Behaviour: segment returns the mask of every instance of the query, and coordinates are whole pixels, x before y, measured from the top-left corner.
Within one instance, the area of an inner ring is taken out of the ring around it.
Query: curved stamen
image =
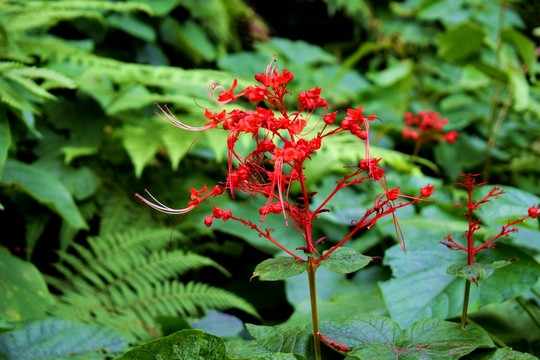
[[[145,203],[151,207],[161,212],[169,214],[183,214],[188,212],[195,208],[195,205],[193,205],[183,209],[173,209],[166,206],[160,202],[146,189],[145,188],[145,192],[156,202],[154,203],[148,200],[136,192],[135,196],[142,200]]]
[[[162,115],[156,111],[153,112],[163,120],[174,126],[185,130],[194,131],[204,131],[212,127],[208,125],[201,127],[196,127],[190,126],[182,122],[175,117],[166,105],[162,107],[157,103],[154,104],[160,109],[163,114]]]

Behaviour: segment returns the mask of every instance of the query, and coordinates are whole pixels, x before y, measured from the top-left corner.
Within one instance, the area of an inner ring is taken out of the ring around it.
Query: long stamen
[[[166,206],[160,202],[146,189],[145,188],[145,192],[157,203],[154,203],[148,200],[141,195],[137,193],[134,195],[143,201],[145,203],[151,207],[161,212],[169,214],[183,214],[188,212],[195,208],[195,206],[193,205],[183,209],[173,209],[169,207]]]
[[[190,126],[182,122],[175,117],[166,105],[162,107],[157,103],[154,104],[162,111],[163,115],[155,111],[154,113],[160,117],[163,120],[174,126],[185,130],[194,131],[201,131],[206,130],[210,128],[210,126],[196,127]]]

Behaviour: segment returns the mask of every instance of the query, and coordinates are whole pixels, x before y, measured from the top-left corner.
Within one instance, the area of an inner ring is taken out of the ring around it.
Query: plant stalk
[[[463,303],[463,307],[461,319],[462,328],[464,331],[467,324],[467,316],[469,300],[470,291],[471,281],[466,279],[465,287],[465,291]]]
[[[316,287],[315,274],[317,265],[314,262],[312,256],[308,256],[308,266],[307,270],[309,283],[311,306],[313,333],[315,356],[315,360],[322,360],[321,353],[320,339],[318,334],[319,332],[319,325],[317,305],[316,291]]]

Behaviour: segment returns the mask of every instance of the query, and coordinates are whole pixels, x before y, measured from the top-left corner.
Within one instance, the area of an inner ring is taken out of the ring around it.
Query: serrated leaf
[[[260,280],[270,281],[281,280],[298,275],[307,270],[308,265],[306,261],[300,261],[292,257],[276,257],[264,261],[257,265],[253,273],[253,277],[259,277]]]
[[[182,330],[163,338],[157,339],[135,348],[114,359],[117,360],[183,360],[187,359],[214,360],[223,360],[227,359],[225,352],[226,348],[222,339],[218,337],[199,330]]]
[[[50,172],[28,164],[8,159],[5,164],[2,182],[5,184],[19,186],[37,201],[47,206],[66,220],[76,229],[84,229],[88,227],[70,193],[60,180]]]
[[[374,258],[367,256],[363,255],[356,250],[351,248],[341,247],[335,251],[321,261],[320,264],[325,267],[329,270],[335,273],[345,274],[353,272],[361,269],[368,265]]]
[[[284,353],[277,353],[269,351],[255,341],[251,340],[245,340],[236,338],[226,342],[227,351],[227,355],[235,359],[246,360],[307,360],[304,356],[298,354]]]
[[[46,360],[51,359],[60,360],[64,359],[97,360],[103,359],[105,354],[114,355],[126,349],[128,341],[111,329],[96,325],[79,323],[68,319],[46,318],[41,320],[29,322],[20,327],[9,332],[0,334],[0,353],[4,353],[8,360]]]
[[[31,263],[22,260],[12,255],[4,248],[0,246],[0,292],[2,295],[0,298],[0,318],[6,319],[13,322],[36,317],[43,316],[47,307],[53,303],[53,299],[47,287],[43,278],[37,268]]]
[[[321,335],[344,346],[350,351],[346,354],[349,358],[365,360],[379,360],[412,359],[447,360],[458,359],[478,348],[485,348],[494,347],[493,343],[486,332],[481,328],[470,325],[463,331],[460,324],[434,319],[417,321],[402,332],[397,323],[391,319],[372,315],[365,315],[351,318],[343,322],[321,322]]]
[[[307,359],[311,359],[314,355],[313,336],[311,332],[306,327],[298,326],[294,327],[288,326],[258,326],[250,324],[246,324],[247,329],[250,334],[254,338],[256,343],[271,353],[287,353],[301,355]]]

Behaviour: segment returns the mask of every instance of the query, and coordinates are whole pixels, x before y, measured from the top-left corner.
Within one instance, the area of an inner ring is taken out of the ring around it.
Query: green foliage
[[[281,255],[271,243],[252,234],[242,224],[217,222],[209,229],[203,226],[206,207],[179,221],[142,210],[131,194],[155,183],[152,191],[162,202],[186,206],[190,188],[225,180],[221,165],[227,156],[225,139],[209,134],[200,135],[174,128],[152,114],[154,103],[167,104],[178,118],[194,126],[205,123],[204,110],[216,105],[208,99],[206,84],[212,79],[227,87],[238,77],[240,89],[276,55],[279,66],[295,73],[292,93],[318,86],[334,111],[363,105],[366,113],[375,113],[380,120],[372,122],[371,156],[382,157],[390,186],[412,195],[428,182],[436,185],[435,204],[421,204],[417,209],[396,212],[407,245],[407,257],[397,245],[392,218],[347,242],[347,253],[336,252],[317,270],[319,317],[326,322],[325,337],[354,317],[357,329],[380,335],[365,319],[376,320],[397,334],[393,342],[373,341],[349,354],[349,358],[379,357],[438,358],[455,326],[432,318],[450,319],[459,313],[464,280],[445,273],[449,265],[466,263],[462,255],[437,244],[448,233],[461,232],[467,224],[450,205],[463,198],[459,190],[445,190],[458,173],[483,173],[486,181],[501,183],[506,195],[478,210],[486,226],[475,234],[486,237],[499,231],[501,225],[540,203],[540,103],[535,2],[447,0],[385,2],[332,0],[301,3],[305,7],[326,6],[327,20],[294,12],[294,3],[287,4],[287,21],[291,26],[299,22],[310,34],[285,33],[279,24],[264,23],[263,4],[238,0],[90,1],[0,0],[0,222],[8,235],[2,237],[0,280],[8,295],[16,287],[19,295],[3,299],[0,321],[0,358],[36,358],[38,346],[48,358],[101,358],[115,355],[102,350],[123,351],[126,337],[134,344],[166,333],[163,317],[199,318],[205,310],[234,308],[256,317],[256,309],[230,292],[208,285],[204,274],[229,275],[219,263],[229,261],[246,272],[229,266],[237,290],[251,295],[249,275],[259,261],[259,253]],[[479,259],[484,265],[516,257],[520,259],[495,270],[483,267],[489,278],[471,289],[471,317],[505,344],[470,352],[464,359],[533,359],[538,353],[538,251],[540,240],[537,220],[530,219],[499,248],[484,250]],[[284,326],[247,326],[255,341],[237,338],[224,340],[192,329],[157,341],[151,348],[154,353],[181,348],[171,359],[198,351],[222,358],[277,359],[307,359],[311,357],[309,297],[303,265],[288,268],[289,260],[255,272],[262,279],[284,279],[287,304],[264,313],[269,323],[284,320],[292,306],[293,312]],[[454,144],[427,143],[412,164],[412,143],[401,139],[403,113],[423,109],[439,111],[461,135]],[[328,247],[340,240],[362,207],[374,205],[370,186],[357,186],[337,195],[312,231],[314,236],[327,238]],[[305,174],[316,192],[326,194],[344,165],[355,165],[364,154],[362,144],[339,137],[315,156]],[[294,229],[284,227],[281,216],[270,215],[264,223],[287,248],[299,247]],[[471,343],[456,347],[456,357],[491,343],[475,326]],[[256,204],[237,199],[224,202],[236,214],[250,217],[259,210]],[[54,260],[56,274],[45,278],[57,295],[54,304],[40,274]],[[369,266],[349,276],[341,274],[384,254],[384,266]],[[27,323],[31,318],[44,316],[47,308],[54,315],[86,322],[49,318]],[[345,33],[320,22],[335,19],[347,26]],[[432,329],[431,346],[419,349],[428,329]],[[344,358],[328,346],[325,359]],[[392,320],[369,316],[357,318],[358,314],[390,315]],[[468,269],[454,269],[455,275],[469,276]],[[272,4],[275,10],[283,20],[283,6]],[[328,41],[318,29],[334,34]],[[11,341],[28,335],[29,343]],[[46,338],[32,340],[41,330]]]
[[[60,252],[60,262],[54,266],[63,275],[62,279],[49,278],[50,283],[62,293],[51,311],[56,316],[74,318],[81,321],[102,323],[132,338],[147,338],[158,331],[155,319],[156,315],[180,315],[184,317],[196,317],[208,309],[218,309],[237,308],[257,317],[257,311],[244,300],[225,290],[192,281],[185,283],[177,281],[177,276],[205,266],[212,266],[224,273],[229,274],[218,264],[204,256],[179,250],[166,250],[168,243],[164,241],[171,230],[135,230],[88,238],[88,247],[74,243],[69,251]]]
[[[85,324],[65,319],[45,318],[45,319],[28,322],[20,325],[15,329],[9,332],[0,334],[0,358],[8,360],[67,359],[102,359],[106,356],[113,356],[127,349],[128,340],[109,328],[93,324]]]
[[[166,337],[158,339],[135,348],[116,358],[116,360],[169,360],[192,359],[202,359],[217,360],[228,359],[225,355],[225,344],[221,338],[205,333],[199,330],[183,330]]]
[[[405,359],[409,358],[416,359],[458,359],[478,348],[493,348],[494,344],[485,331],[478,327],[469,325],[464,331],[459,324],[432,319],[418,321],[402,331],[396,322],[388,318],[367,315],[353,318],[341,323],[329,321],[321,323],[321,333],[335,341],[345,346],[350,350],[346,355],[351,359]]]
[[[5,248],[0,248],[0,286],[3,295],[0,304],[1,313],[0,318],[3,322],[13,322],[30,319],[43,316],[47,307],[53,303],[53,299],[48,289],[42,276],[33,264],[24,261],[12,255]]]

